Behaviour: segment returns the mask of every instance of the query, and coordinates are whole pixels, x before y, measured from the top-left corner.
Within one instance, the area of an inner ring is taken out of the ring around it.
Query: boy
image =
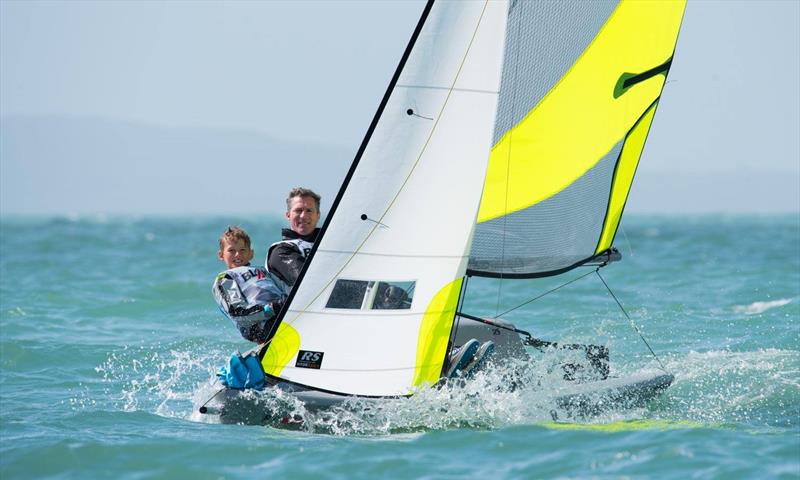
[[[218,274],[212,288],[213,295],[221,310],[234,324],[245,339],[261,344],[266,341],[272,327],[274,318],[280,310],[286,298],[287,286],[262,267],[249,266],[254,254],[248,234],[237,226],[227,228],[220,238],[218,256],[229,269]]]

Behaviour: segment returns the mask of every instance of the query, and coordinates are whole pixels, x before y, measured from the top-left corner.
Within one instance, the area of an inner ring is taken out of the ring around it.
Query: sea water
[[[582,418],[555,418],[547,395],[557,386],[544,376],[536,388],[497,389],[502,379],[490,372],[478,374],[473,382],[387,402],[383,409],[366,409],[356,405],[327,416],[312,417],[299,429],[205,423],[196,408],[218,388],[215,373],[233,351],[250,348],[217,310],[210,293],[212,278],[223,267],[216,257],[218,236],[228,224],[239,223],[252,234],[258,263],[282,226],[279,218],[169,218],[93,216],[0,219],[0,478],[553,478],[800,478],[800,216],[627,216],[615,239],[624,259],[599,271],[630,317],[629,322],[595,272],[584,267],[554,278],[516,282],[471,278],[463,311],[491,318],[589,272],[584,278],[501,316],[544,340],[605,344],[611,351],[612,376],[662,367],[675,375],[674,385],[645,407]]]

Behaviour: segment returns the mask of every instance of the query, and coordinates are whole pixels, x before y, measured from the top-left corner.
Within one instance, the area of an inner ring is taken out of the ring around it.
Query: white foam
[[[770,309],[780,307],[791,303],[792,299],[778,299],[780,300],[768,301],[763,301],[755,302],[749,305],[738,305],[733,307],[734,313],[742,313],[748,315],[754,315],[763,313]]]
[[[722,350],[702,352],[691,352],[686,355],[674,356],[667,361],[667,369],[675,373],[676,379],[665,395],[667,400],[661,414],[676,418],[712,423],[743,422],[769,423],[784,425],[796,424],[797,400],[800,386],[797,382],[800,362],[800,351],[769,348],[753,351],[737,352]]]
[[[785,409],[794,408],[791,399],[797,396],[800,352],[774,349],[745,352],[718,351],[696,352],[665,357],[667,368],[676,374],[675,384],[647,409],[611,410],[590,418],[571,418],[559,409],[557,397],[574,385],[564,379],[560,365],[569,358],[543,356],[532,363],[522,362],[479,372],[469,382],[453,381],[439,388],[422,388],[411,396],[377,402],[352,399],[325,412],[308,412],[300,400],[279,388],[254,393],[267,411],[305,418],[300,431],[341,435],[413,435],[425,431],[468,427],[489,429],[551,422],[555,419],[591,423],[648,418],[710,422],[748,421],[761,418],[765,406],[787,401]],[[147,411],[160,416],[210,422],[212,417],[198,414],[198,409],[220,386],[216,379],[216,367],[227,355],[217,347],[179,344],[135,347],[111,353],[106,362],[96,368],[107,384],[106,400],[121,411]],[[73,409],[94,407],[96,396],[78,393],[71,401]],[[616,364],[613,373],[619,374],[637,366]],[[509,379],[514,379],[515,387],[509,388]]]

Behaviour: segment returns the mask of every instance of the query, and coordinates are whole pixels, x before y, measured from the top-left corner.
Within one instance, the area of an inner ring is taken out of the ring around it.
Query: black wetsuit
[[[288,285],[293,286],[303,267],[306,259],[316,239],[320,229],[316,228],[310,235],[300,235],[287,227],[282,230],[283,240],[274,244],[269,248],[266,266],[269,271],[274,274]]]

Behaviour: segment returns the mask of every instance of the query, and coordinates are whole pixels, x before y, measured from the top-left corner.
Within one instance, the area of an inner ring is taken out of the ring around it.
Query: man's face
[[[296,196],[291,199],[290,206],[286,214],[290,227],[292,230],[300,235],[308,235],[314,231],[320,216],[316,202],[313,197],[303,196]]]
[[[254,254],[252,249],[247,246],[244,241],[240,240],[224,240],[224,248],[218,252],[218,256],[225,264],[229,268],[233,268],[247,265],[252,259]]]

